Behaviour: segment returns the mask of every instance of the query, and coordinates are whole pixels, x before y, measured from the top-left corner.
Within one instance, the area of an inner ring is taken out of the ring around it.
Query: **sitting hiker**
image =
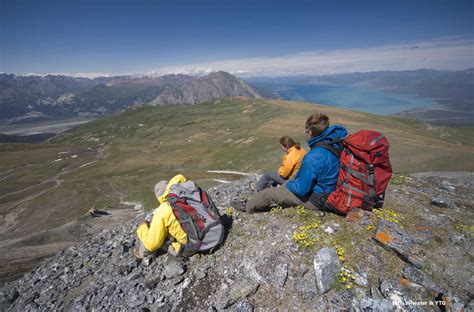
[[[330,192],[335,191],[339,168],[339,160],[337,156],[321,145],[329,145],[335,149],[339,149],[340,142],[347,134],[346,128],[338,125],[329,126],[329,119],[327,115],[316,113],[307,118],[305,132],[308,138],[307,142],[311,149],[304,157],[302,161],[301,167],[294,179],[289,181],[279,188],[268,188],[256,194],[245,203],[241,201],[235,201],[231,204],[235,209],[251,213],[258,211],[266,210],[273,205],[278,205],[285,207],[303,205],[305,208],[314,210],[318,209],[321,210],[321,216],[324,215],[326,197]]]
[[[282,158],[282,162],[280,167],[277,172],[265,172],[259,180],[258,180],[256,188],[258,192],[268,187],[274,187],[281,184],[285,183],[285,181],[294,177],[298,171],[301,165],[301,162],[306,153],[305,149],[302,149],[300,143],[295,142],[291,137],[287,136],[283,136],[279,140],[281,147],[285,154]]]
[[[198,252],[207,251],[219,245],[223,241],[224,229],[219,212],[207,193],[200,188],[192,181],[187,181],[183,175],[179,174],[174,177],[167,183],[163,181],[158,182],[155,187],[155,194],[160,204],[154,211],[151,223],[146,221],[139,225],[137,233],[140,242],[138,247],[133,250],[136,257],[141,259],[147,251],[154,253],[160,248],[174,255],[181,255],[188,256]]]

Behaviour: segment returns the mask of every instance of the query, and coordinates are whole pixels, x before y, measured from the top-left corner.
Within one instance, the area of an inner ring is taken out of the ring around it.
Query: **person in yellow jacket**
[[[300,143],[294,141],[291,137],[287,136],[283,136],[279,140],[281,147],[285,154],[282,158],[282,162],[280,167],[277,172],[265,172],[262,176],[258,181],[255,189],[259,192],[265,189],[265,188],[272,187],[283,184],[288,180],[294,177],[298,171],[301,165],[302,160],[306,153],[305,149],[302,149]]]
[[[172,254],[177,255],[182,247],[187,243],[187,235],[181,226],[179,222],[173,213],[172,208],[167,201],[167,197],[170,191],[170,187],[174,184],[186,182],[186,179],[182,174],[178,174],[167,183],[166,181],[160,181],[155,186],[155,195],[160,205],[155,209],[151,222],[145,221],[139,225],[136,231],[140,242],[138,247],[133,250],[136,257],[140,259],[143,258],[146,252],[156,252],[159,248],[166,250]]]

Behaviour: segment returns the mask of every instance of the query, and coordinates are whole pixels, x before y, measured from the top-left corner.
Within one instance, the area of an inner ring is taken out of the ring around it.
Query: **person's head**
[[[165,193],[167,185],[168,182],[165,180],[161,180],[163,181],[160,181],[155,185],[154,190],[156,198],[158,199]]]
[[[329,126],[329,118],[327,115],[320,113],[315,113],[313,114],[307,118],[305,126],[305,133],[310,137],[315,137],[323,133]]]
[[[284,150],[287,151],[291,148],[295,146],[298,149],[302,148],[301,147],[300,143],[294,141],[291,137],[287,136],[284,136],[280,138],[279,142]]]

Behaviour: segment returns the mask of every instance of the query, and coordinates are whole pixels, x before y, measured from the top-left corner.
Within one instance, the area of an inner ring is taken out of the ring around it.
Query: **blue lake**
[[[365,112],[382,115],[388,115],[414,108],[427,107],[436,106],[435,102],[431,100],[418,98],[411,96],[371,90],[359,87],[339,86],[301,85],[291,85],[265,84],[265,87],[270,89],[281,98],[288,100],[303,101],[344,108],[352,110]]]

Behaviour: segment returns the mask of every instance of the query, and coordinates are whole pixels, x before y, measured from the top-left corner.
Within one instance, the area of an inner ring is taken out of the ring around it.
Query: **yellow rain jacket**
[[[186,178],[182,174],[178,174],[168,182],[165,192],[158,199],[160,206],[155,209],[151,223],[149,225],[145,223],[140,224],[137,230],[137,234],[146,249],[151,252],[158,250],[169,236],[177,240],[171,244],[177,253],[180,249],[181,245],[185,245],[187,241],[187,236],[173,213],[171,206],[166,200],[166,198],[169,193],[170,188],[173,184],[186,182]]]
[[[285,179],[289,179],[294,177],[300,168],[301,164],[303,158],[307,152],[303,149],[297,149],[295,145],[288,150],[288,151],[282,158],[282,162],[280,167],[278,170],[278,174],[281,178]]]

